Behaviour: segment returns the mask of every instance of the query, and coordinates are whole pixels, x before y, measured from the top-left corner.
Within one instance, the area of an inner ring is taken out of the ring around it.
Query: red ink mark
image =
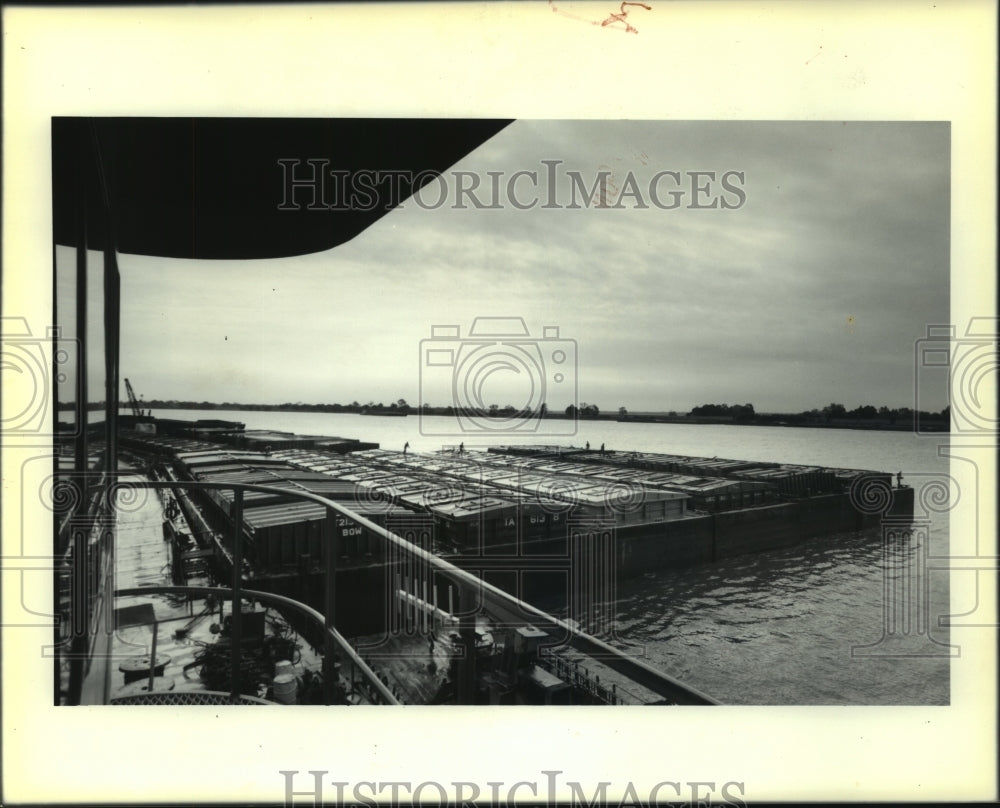
[[[612,14],[605,20],[601,23],[602,27],[618,23],[624,23],[626,33],[638,33],[637,29],[625,20],[629,13],[625,6],[637,6],[649,11],[652,7],[640,2],[621,2],[620,13]]]
[[[553,12],[558,13],[569,18],[592,25],[604,27],[618,23],[624,24],[626,33],[638,33],[637,29],[625,20],[629,13],[625,6],[639,6],[647,10],[651,10],[651,6],[645,4],[640,2],[622,2],[618,13],[613,13],[607,18],[601,22],[591,19],[587,19],[558,8],[553,0],[548,0],[549,6]]]
[[[600,178],[600,188],[596,193],[591,196],[591,201],[597,208],[607,208],[612,206],[608,203],[609,197],[615,197],[619,196],[621,190],[615,180],[612,167],[606,164],[602,164],[598,166],[598,175]],[[611,194],[609,194],[609,188],[610,186]]]

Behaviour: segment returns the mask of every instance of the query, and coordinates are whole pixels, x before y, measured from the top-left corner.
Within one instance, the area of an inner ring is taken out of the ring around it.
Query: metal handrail
[[[335,605],[334,590],[338,554],[333,551],[335,514],[346,517],[375,534],[410,558],[417,559],[444,576],[458,587],[460,607],[469,611],[465,595],[478,595],[482,605],[509,624],[524,623],[527,616],[533,622],[564,634],[569,645],[600,660],[604,664],[673,703],[691,705],[719,704],[716,700],[637,659],[629,656],[605,642],[582,632],[577,627],[546,613],[447,561],[409,542],[387,529],[355,513],[340,503],[311,492],[250,483],[187,481],[116,481],[111,488],[134,489],[154,489],[233,490],[235,495],[233,514],[234,525],[233,598],[237,597],[241,588],[242,546],[242,494],[247,491],[280,494],[314,502],[328,509],[323,530],[324,546],[329,548],[325,555],[325,625],[333,630]],[[467,681],[474,664],[474,623],[470,630],[466,620],[464,633],[471,637],[462,663]],[[240,626],[240,610],[236,609],[233,616],[234,646],[238,645]],[[332,652],[333,636],[328,630],[326,636]]]
[[[333,628],[325,627],[340,651],[358,668],[387,704],[399,705],[401,703],[365,661],[342,635]],[[145,586],[115,590],[115,597],[141,596],[153,594],[186,594],[202,596],[212,595],[225,599],[236,598],[232,590],[221,587],[189,586]],[[296,610],[322,626],[325,621],[324,615],[317,610],[301,602],[285,596],[258,590],[241,589],[241,597],[268,602]],[[233,648],[239,645],[234,639]],[[238,607],[234,604],[234,614]]]

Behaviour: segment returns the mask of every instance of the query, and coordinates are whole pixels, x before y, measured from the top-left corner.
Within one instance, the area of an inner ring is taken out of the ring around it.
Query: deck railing
[[[337,655],[343,655],[353,667],[352,680],[359,673],[375,702],[381,704],[401,704],[393,693],[379,678],[377,674],[355,650],[343,636],[327,625],[323,614],[308,605],[282,595],[252,589],[240,588],[238,596],[235,589],[219,587],[189,586],[146,586],[115,591],[116,597],[159,595],[213,596],[221,600],[231,599],[233,603],[231,632],[231,662],[233,666],[231,677],[230,701],[237,704],[242,698],[239,676],[241,661],[242,641],[237,625],[241,611],[238,605],[238,598],[246,598],[266,603],[297,612],[317,625],[324,627],[324,637],[330,639]],[[331,647],[328,643],[324,657],[324,696],[327,704],[336,703],[334,692],[338,683],[333,661],[336,657],[329,652]]]
[[[336,683],[333,662],[339,652],[348,657],[374,692],[379,693],[386,703],[399,703],[391,691],[335,629],[336,581],[338,559],[336,517],[347,517],[393,548],[395,555],[442,577],[455,587],[462,651],[458,668],[457,694],[459,703],[470,704],[475,702],[476,612],[481,608],[506,625],[519,626],[530,624],[555,635],[563,643],[597,659],[610,668],[657,694],[665,704],[716,704],[715,700],[599,639],[581,632],[577,627],[548,614],[350,510],[346,505],[311,492],[257,484],[227,482],[118,480],[111,483],[106,502],[114,502],[119,490],[146,489],[199,490],[229,490],[233,492],[232,577],[230,589],[201,588],[212,594],[223,594],[237,605],[243,597],[283,603],[323,625],[326,699],[330,703]],[[243,588],[243,501],[245,492],[264,492],[313,502],[326,508],[322,531],[324,551],[324,613],[290,598]],[[240,608],[232,609],[232,665],[233,695],[238,695],[242,630]],[[196,591],[198,587],[174,587],[175,592]],[[70,665],[82,665],[82,661],[74,655]],[[127,591],[151,593],[153,588]]]

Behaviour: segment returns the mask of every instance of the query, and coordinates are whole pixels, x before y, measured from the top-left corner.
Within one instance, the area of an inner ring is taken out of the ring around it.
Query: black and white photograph
[[[14,631],[31,668],[28,712],[72,724],[75,743],[99,726],[117,769],[96,767],[112,801],[162,799],[138,774],[192,762],[198,783],[249,760],[246,783],[171,784],[166,799],[247,798],[290,804],[565,801],[575,804],[746,803],[792,795],[851,799],[810,763],[784,782],[767,747],[801,756],[803,735],[837,746],[861,794],[894,797],[915,758],[937,759],[934,794],[959,752],[926,749],[935,730],[965,726],[969,770],[984,774],[989,728],[933,716],[965,716],[995,672],[995,624],[993,491],[997,321],[990,286],[996,237],[976,219],[995,207],[977,128],[959,116],[810,100],[705,113],[698,96],[673,108],[637,101],[601,111],[585,103],[389,106],[342,89],[295,106],[237,103],[54,104],[31,112],[42,199],[32,199],[31,270],[5,262],[3,463],[5,484],[4,565],[17,596],[4,602],[4,646]],[[670,4],[541,3],[545,25],[620,47],[661,26]],[[838,37],[795,50],[839,80],[864,85],[869,74]],[[881,784],[874,750],[902,736],[923,750]],[[300,8],[364,31],[360,9]],[[428,6],[415,6],[415,21],[439,37]],[[499,3],[501,28],[529,13]],[[46,316],[22,303],[36,281]],[[439,26],[471,24],[471,4]],[[958,793],[982,794],[983,782],[970,774]],[[641,752],[658,738],[669,760]],[[422,747],[436,735],[443,761]],[[607,741],[630,737],[602,759]],[[403,32],[376,6],[378,22]]]
[[[949,128],[947,123],[209,119],[54,119],[57,326],[79,341],[88,401],[104,405],[110,371],[119,399],[58,439],[62,469],[83,476],[82,458],[123,485],[115,510],[115,627],[101,661],[60,658],[59,703],[198,703],[237,695],[298,704],[947,704],[949,636],[929,616],[948,611],[947,579],[926,566],[947,547],[948,514],[918,512],[930,485],[947,488],[947,465],[934,449],[951,424],[944,376],[928,365],[914,410],[913,361],[921,324],[947,321],[949,297]],[[70,551],[72,524],[91,501],[83,494],[58,512],[57,556]],[[232,600],[235,585],[302,603],[331,621],[262,595]],[[58,415],[73,414],[76,369],[68,367]],[[75,253],[73,235],[83,228],[89,249]],[[74,604],[70,587],[59,592],[61,611]]]

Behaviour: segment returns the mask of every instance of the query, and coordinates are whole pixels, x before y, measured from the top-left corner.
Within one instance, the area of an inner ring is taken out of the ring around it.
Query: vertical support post
[[[97,560],[98,568],[104,571],[103,606],[107,611],[107,629],[110,635],[115,630],[113,612],[116,571],[117,519],[114,487],[117,482],[118,460],[118,419],[120,344],[120,275],[117,263],[117,246],[115,212],[112,205],[113,194],[103,167],[101,149],[95,123],[91,120],[91,137],[93,161],[103,201],[104,248],[103,255],[104,330],[106,439],[105,485],[103,491],[107,535],[103,533]],[[105,690],[106,695],[111,684],[106,677]]]
[[[88,461],[88,411],[87,407],[88,391],[88,290],[86,184],[84,178],[84,167],[87,157],[84,137],[81,140],[77,170],[78,194],[76,232],[76,337],[78,346],[76,364],[76,421],[77,433],[74,446],[74,466],[80,486],[79,509],[86,509],[88,489],[87,481]]]
[[[88,607],[89,603],[88,548],[90,534],[93,528],[93,519],[84,516],[69,522],[69,534],[72,547],[72,573],[70,591],[70,652],[69,656],[70,666],[69,691],[67,697],[67,705],[80,705],[88,646]]]
[[[332,634],[336,624],[336,579],[339,551],[340,551],[336,527],[337,512],[327,506],[323,529],[324,575],[324,614],[325,620],[323,669],[324,673],[324,700],[327,705],[335,703],[339,686],[337,668],[337,651]]]
[[[240,681],[240,668],[242,645],[242,599],[241,594],[243,555],[242,533],[243,529],[243,489],[234,489],[233,518],[234,528],[232,586],[231,631],[231,701],[235,703],[239,700],[241,694]]]
[[[148,693],[152,694],[154,691],[157,650],[158,632],[158,622],[153,622],[153,633],[151,646],[150,663],[150,667],[148,681]]]
[[[104,251],[104,298],[105,332],[106,417],[106,448],[107,456],[106,469],[113,479],[117,471],[117,434],[119,394],[120,280],[115,250],[110,235],[112,231],[111,212],[107,211],[108,235]]]
[[[401,576],[400,598],[402,613],[401,629],[403,633],[411,633],[412,627],[412,617],[411,619],[412,604],[407,596],[409,593],[409,579],[405,574]]]
[[[428,584],[427,579],[425,576],[421,582],[422,586],[422,593],[423,607],[421,611],[422,615],[421,623],[424,634],[433,629],[431,617],[428,613],[429,602],[428,597]]]
[[[117,629],[114,606],[116,585],[115,542],[115,525],[112,520],[111,526],[101,532],[101,539],[105,549],[98,553],[103,583],[103,609],[105,613],[104,631],[107,638],[107,647],[110,652],[113,647],[113,642]],[[105,661],[103,704],[109,704],[111,689],[112,666]]]
[[[402,623],[402,603],[400,594],[402,587],[402,583],[401,574],[397,571],[392,571],[393,581],[389,592],[388,622],[388,629],[389,633],[393,633],[397,631]]]
[[[474,704],[476,695],[476,641],[475,594],[463,585],[458,592],[458,607],[460,612],[459,625],[459,633],[461,640],[462,656],[458,664],[458,679],[456,683],[457,697],[458,704],[465,705]]]
[[[113,209],[113,196],[104,167],[100,142],[95,119],[89,119],[90,164],[95,174],[102,204],[103,246],[104,267],[103,280],[104,322],[105,392],[106,459],[105,471],[113,477],[117,470],[117,423],[119,394],[118,385],[120,350],[120,277],[117,262],[117,246],[115,213]]]
[[[74,467],[79,492],[77,514],[71,514],[70,518],[86,515],[87,499],[89,491],[87,429],[88,412],[87,361],[88,350],[87,327],[87,187],[86,176],[91,161],[85,134],[81,129],[79,138],[76,171],[76,336],[78,343],[76,375],[76,406],[77,432],[74,447]],[[72,574],[70,613],[72,638],[70,642],[70,676],[67,704],[80,704],[87,641],[77,630],[78,621],[86,619],[86,614],[76,614],[83,602],[76,593],[82,590],[81,585],[86,573],[86,539],[81,540],[77,531],[70,531]]]

